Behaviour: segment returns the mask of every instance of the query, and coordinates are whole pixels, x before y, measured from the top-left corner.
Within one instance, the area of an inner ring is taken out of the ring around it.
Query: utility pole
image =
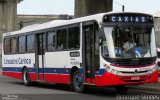
[[[125,6],[123,4],[122,6],[122,10],[124,13],[125,10]]]

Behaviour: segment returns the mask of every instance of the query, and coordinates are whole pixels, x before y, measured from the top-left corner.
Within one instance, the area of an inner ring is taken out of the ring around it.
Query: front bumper
[[[158,70],[157,70],[151,74],[144,75],[134,76],[120,76],[116,75],[106,72],[101,76],[96,76],[95,79],[95,86],[108,86],[123,85],[133,85],[147,83],[154,83],[158,82]],[[135,78],[139,77],[138,78],[138,79]]]

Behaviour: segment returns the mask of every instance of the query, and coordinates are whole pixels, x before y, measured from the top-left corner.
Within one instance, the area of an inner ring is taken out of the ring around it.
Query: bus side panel
[[[1,73],[5,76],[11,77],[17,79],[22,80],[22,73],[18,72],[3,72]]]
[[[29,72],[29,76],[31,81],[36,81],[36,74],[35,73],[37,72]]]
[[[68,84],[70,79],[69,76],[69,72],[67,73],[65,72],[65,68],[66,69],[68,64],[67,63],[70,58],[69,57],[69,52],[67,51],[59,51],[58,53],[56,52],[49,52],[45,54],[45,65],[46,63],[45,74],[44,72],[45,76],[45,80],[48,82],[61,83]]]
[[[56,83],[69,84],[70,82],[70,77],[68,73],[68,75],[54,74],[45,74],[46,83],[47,82]]]
[[[70,51],[60,51],[58,52],[49,52],[45,54],[45,65],[46,63],[45,74],[44,72],[45,76],[45,80],[48,82],[58,83],[69,84],[70,84],[70,72],[72,67],[75,66],[78,68],[80,68],[80,66],[81,56],[77,57],[72,57],[71,59],[70,55]],[[75,60],[70,60],[73,59]],[[74,52],[73,50],[72,52]],[[75,52],[77,52],[76,50]]]
[[[2,70],[3,75],[6,76],[22,80],[22,77],[23,67],[27,67],[28,69],[29,74],[31,72],[32,72],[32,74],[35,69],[33,66],[35,62],[35,58],[34,56],[36,55],[32,54],[15,54],[13,55],[3,55],[2,62],[3,69]],[[31,78],[34,77],[36,76],[33,74],[32,77],[31,77],[30,76],[31,80],[34,80],[34,78]]]

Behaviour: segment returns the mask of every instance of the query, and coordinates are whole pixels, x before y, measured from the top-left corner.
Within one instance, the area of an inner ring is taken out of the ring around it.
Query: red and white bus
[[[108,13],[103,13],[70,20],[57,20],[41,24],[38,24],[26,27],[20,30],[3,34],[3,49],[2,53],[3,57],[2,59],[3,65],[3,75],[11,77],[18,79],[23,80],[24,84],[28,85],[35,81],[41,82],[67,84],[71,85],[76,92],[83,92],[88,85],[99,86],[111,86],[116,87],[117,90],[126,91],[127,87],[125,86],[131,85],[147,83],[154,83],[158,81],[158,72],[157,67],[155,63],[157,54],[156,55],[155,35],[153,17],[150,15],[142,13],[124,12],[117,13],[113,12]]]

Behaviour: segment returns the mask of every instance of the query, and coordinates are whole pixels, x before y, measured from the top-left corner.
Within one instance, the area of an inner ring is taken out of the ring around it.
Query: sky
[[[54,14],[58,15],[61,14],[65,14],[74,15],[74,0],[23,0],[22,2],[18,4],[18,8],[17,13],[20,14],[31,14],[35,15],[42,14]],[[122,9],[122,5],[125,5],[125,11],[143,12],[151,14],[155,14],[158,11],[160,11],[160,0],[113,0],[114,2],[113,7],[113,11],[121,11]]]

